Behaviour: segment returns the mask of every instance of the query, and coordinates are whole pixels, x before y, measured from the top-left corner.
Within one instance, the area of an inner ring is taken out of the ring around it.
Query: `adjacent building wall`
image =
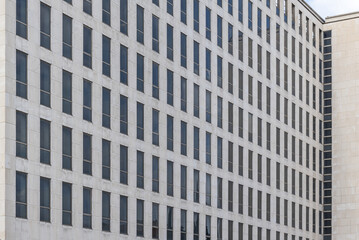
[[[359,13],[353,13],[334,17],[326,18],[325,31],[330,30],[332,31],[332,112],[332,186],[332,236],[334,240],[349,239],[359,239]]]

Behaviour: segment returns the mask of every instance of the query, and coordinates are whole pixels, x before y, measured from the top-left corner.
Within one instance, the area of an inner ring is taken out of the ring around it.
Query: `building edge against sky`
[[[0,239],[133,239],[137,237],[148,239],[242,239],[309,240],[358,239],[358,198],[355,183],[358,156],[356,130],[356,88],[357,68],[358,13],[327,18],[325,22],[305,1],[193,0],[122,0],[118,1],[104,0],[0,0]]]

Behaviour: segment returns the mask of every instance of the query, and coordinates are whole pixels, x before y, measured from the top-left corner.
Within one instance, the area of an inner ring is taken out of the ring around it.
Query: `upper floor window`
[[[128,34],[128,0],[120,0],[120,32],[126,35]]]
[[[111,24],[111,1],[109,0],[102,0],[102,22],[110,26]]]
[[[185,24],[187,24],[187,0],[181,0],[181,15],[180,13],[181,18],[181,22]]]
[[[248,27],[251,31],[253,28],[253,3],[250,1],[248,1]]]
[[[27,13],[28,9],[28,4],[27,0],[16,0],[16,35],[17,35],[26,39],[28,34],[27,31],[27,23],[28,19]]]
[[[47,5],[43,3],[41,3],[40,12],[40,45],[45,48],[50,49],[51,47],[51,8]]]
[[[68,16],[63,14],[63,45],[62,43],[63,51],[63,56],[71,60],[72,58],[72,18],[71,18]]]

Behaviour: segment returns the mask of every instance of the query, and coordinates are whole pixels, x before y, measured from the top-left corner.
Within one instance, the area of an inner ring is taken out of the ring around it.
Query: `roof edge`
[[[300,3],[310,12],[323,24],[325,23],[325,21],[311,6],[304,0],[299,0],[299,4]]]
[[[355,11],[357,12],[354,12],[342,14],[331,16],[326,17],[326,23],[331,23],[335,22],[348,20],[352,19],[359,18],[359,11]]]

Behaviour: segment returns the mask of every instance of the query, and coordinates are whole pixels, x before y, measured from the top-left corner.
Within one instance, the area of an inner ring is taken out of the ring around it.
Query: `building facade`
[[[357,118],[358,108],[357,104],[358,94],[357,82],[359,78],[359,74],[357,66],[358,50],[358,27],[359,13],[352,13],[328,18],[326,20],[324,38],[324,87],[325,91],[324,96],[325,107],[324,114],[324,129],[325,133],[324,144],[324,166],[325,170],[324,183],[325,184],[324,201],[325,226],[324,231],[325,235],[328,235],[328,239],[357,239],[359,235],[358,227],[359,223],[358,200],[358,178],[357,174],[358,164],[358,149],[356,144],[358,144],[357,129],[358,123]]]
[[[323,20],[303,0],[154,0],[150,1],[138,0],[0,0],[0,219],[0,239],[174,239],[323,240],[323,105]]]

